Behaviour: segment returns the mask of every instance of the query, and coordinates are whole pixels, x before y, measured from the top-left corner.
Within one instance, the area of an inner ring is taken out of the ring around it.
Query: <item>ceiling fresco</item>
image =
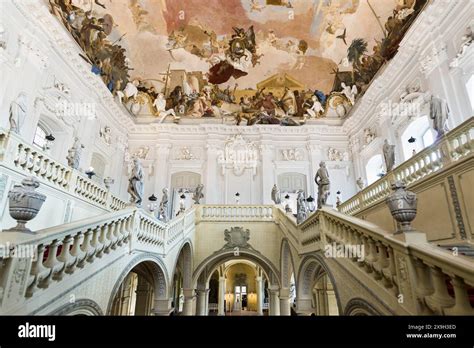
[[[426,4],[427,0],[68,0],[49,0],[51,11],[64,25],[84,51],[83,57],[91,66],[91,71],[101,77],[108,88],[135,117],[152,122],[179,122],[188,118],[228,118],[240,124],[263,124],[300,125],[311,119],[328,118],[345,118],[356,101],[365,91],[378,70],[395,55],[403,35]]]

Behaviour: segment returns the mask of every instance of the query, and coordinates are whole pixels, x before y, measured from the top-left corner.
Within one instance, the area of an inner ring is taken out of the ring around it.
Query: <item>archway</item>
[[[297,280],[298,287],[297,300],[297,312],[309,315],[338,315],[342,312],[335,282],[333,277],[329,269],[322,259],[319,255],[306,258],[301,264]]]
[[[191,315],[193,314],[193,302],[194,300],[192,284],[192,248],[190,242],[186,241],[182,246],[176,260],[172,279],[173,281],[171,287],[172,301],[171,305],[174,309],[174,314]]]
[[[280,315],[279,293],[280,289],[280,275],[276,267],[266,258],[257,251],[249,250],[241,250],[237,253],[232,250],[221,250],[202,261],[195,271],[193,277],[196,286],[198,298],[197,311],[197,315],[207,315],[209,307],[203,295],[208,293],[210,280],[217,270],[219,275],[218,304],[218,315],[224,315],[235,308],[238,291],[241,296],[244,285],[245,295],[247,295],[247,300],[253,304],[246,303],[248,307],[255,311],[257,315],[263,315],[265,304],[264,300],[266,292],[269,298],[268,313],[271,315]],[[249,280],[238,284],[233,280],[228,278],[230,266],[241,264],[248,265],[254,269]],[[228,307],[223,307],[225,303]]]
[[[359,298],[354,298],[349,301],[346,306],[344,313],[344,315],[351,316],[378,316],[382,314],[371,305],[371,304],[364,300]]]
[[[295,270],[292,256],[290,246],[286,239],[281,243],[280,260],[281,278],[280,301],[280,311],[281,315],[291,315],[291,306],[295,304],[296,294],[295,274]]]
[[[165,272],[160,260],[153,257],[144,255],[136,258],[126,267],[119,277],[113,289],[107,312],[110,315],[143,315],[160,314],[160,303],[168,301],[168,284]]]
[[[49,315],[68,316],[99,316],[103,315],[102,311],[99,305],[94,301],[87,299],[79,299],[72,302],[62,306],[49,314]]]

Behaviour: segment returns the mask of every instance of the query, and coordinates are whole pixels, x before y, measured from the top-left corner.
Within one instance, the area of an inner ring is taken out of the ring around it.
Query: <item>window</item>
[[[46,144],[47,144],[46,135],[47,137],[47,133],[46,131],[42,126],[38,125],[36,129],[34,137],[33,144],[36,145],[42,149],[44,149]]]
[[[423,134],[422,139],[424,147],[425,148],[433,144],[435,139],[434,138],[433,132],[431,129],[427,129],[425,133]]]
[[[384,165],[382,155],[378,154],[380,155],[376,155],[369,159],[366,166],[366,173],[368,185],[369,185],[376,181],[381,177],[384,172]]]

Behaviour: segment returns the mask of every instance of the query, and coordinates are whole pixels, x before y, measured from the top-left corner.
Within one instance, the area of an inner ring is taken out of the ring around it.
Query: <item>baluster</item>
[[[85,253],[81,250],[81,242],[83,238],[83,234],[82,232],[78,232],[74,237],[74,241],[70,254],[75,260],[74,262],[69,264],[66,269],[66,273],[70,274],[73,273],[77,266],[79,262],[83,261],[85,257]]]
[[[443,314],[443,308],[450,307],[454,305],[454,300],[449,294],[447,290],[446,279],[446,275],[442,272],[440,268],[435,266],[431,266],[430,272],[433,286],[434,288],[434,293],[426,298],[426,303],[430,309],[434,312],[439,315]]]
[[[66,269],[67,266],[68,268],[68,263],[71,259],[70,254],[70,249],[73,239],[72,235],[68,235],[63,239],[62,248],[60,254],[57,258],[58,261],[63,264],[63,266],[60,271],[53,275],[53,279],[58,280],[62,280]]]
[[[42,264],[46,267],[45,268],[49,270],[49,272],[45,272],[45,276],[40,278],[38,285],[39,288],[47,288],[49,285],[51,277],[54,274],[59,263],[56,256],[59,244],[59,241],[56,239],[52,241],[52,242],[49,246],[47,260]]]
[[[445,313],[449,315],[474,315],[474,310],[471,305],[468,292],[469,287],[468,286],[463,279],[455,275],[452,279],[454,289],[455,297],[455,305],[452,307],[445,310]]]

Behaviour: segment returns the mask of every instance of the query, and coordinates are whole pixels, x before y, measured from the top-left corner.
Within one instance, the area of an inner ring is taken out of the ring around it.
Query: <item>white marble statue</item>
[[[162,199],[160,203],[159,210],[159,214],[158,219],[166,223],[169,219],[169,213],[168,204],[169,200],[168,195],[168,189],[166,188],[165,187],[162,191],[163,194]]]
[[[357,187],[358,185],[359,190],[363,190],[365,185],[363,180],[360,176],[356,181]]]
[[[195,204],[200,204],[200,199],[204,198],[204,196],[203,192],[204,186],[203,184],[200,184],[197,186],[192,198]]]
[[[305,198],[304,196],[304,192],[300,190],[298,193],[297,200],[297,223],[299,224],[303,222],[307,219],[308,211]]]
[[[81,156],[82,154],[82,150],[84,147],[84,145],[80,143],[80,141],[78,137],[74,137],[74,142],[72,146],[68,151],[68,156],[66,157],[69,166],[76,170],[79,168]]]
[[[392,170],[395,163],[395,145],[391,145],[389,144],[387,139],[385,139],[384,142],[383,149],[383,153],[386,166],[386,169],[387,173]]]
[[[101,128],[99,134],[100,136],[104,141],[107,145],[111,145],[112,142],[111,129],[109,126],[105,126],[104,128]]]
[[[273,202],[277,205],[281,203],[281,195],[280,190],[276,184],[274,184],[274,185],[271,192],[271,198]]]
[[[367,145],[371,143],[375,138],[376,137],[375,132],[373,132],[370,128],[366,128],[365,130],[364,128],[364,136],[365,144]]]
[[[143,199],[144,191],[144,174],[142,166],[138,158],[133,159],[133,165],[131,174],[129,180],[128,192],[131,196],[131,203],[137,204],[136,206],[140,207],[142,203]]]
[[[330,183],[328,170],[327,170],[325,162],[320,162],[320,167],[317,172],[315,178],[315,183],[317,184],[318,188],[318,209],[322,208],[322,206],[326,204],[328,196],[329,196],[330,192]]]
[[[20,134],[21,129],[23,125],[27,115],[27,99],[26,94],[20,93],[16,99],[12,101],[10,105],[9,114],[10,130],[15,133]]]
[[[433,127],[437,132],[437,136],[438,138],[444,135],[448,129],[447,128],[447,121],[450,115],[450,111],[446,100],[443,99],[433,95],[432,94],[430,102],[430,117],[433,123]]]

